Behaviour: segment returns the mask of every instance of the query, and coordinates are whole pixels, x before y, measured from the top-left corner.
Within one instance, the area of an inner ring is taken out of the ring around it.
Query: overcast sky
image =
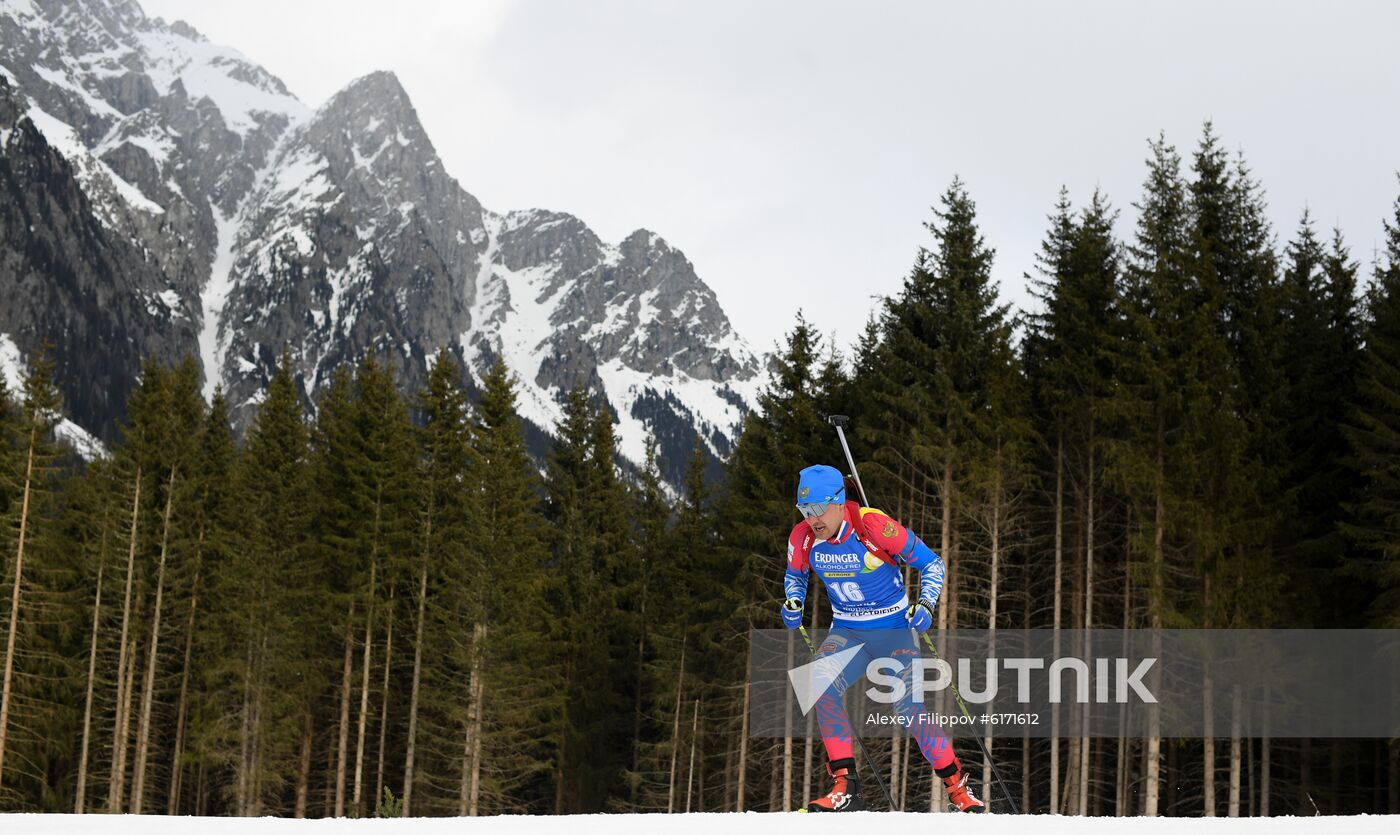
[[[1323,231],[1339,225],[1367,272],[1400,186],[1400,69],[1394,50],[1400,30],[1400,3],[1384,2],[853,2],[473,0],[140,0],[148,14],[188,21],[213,41],[235,47],[282,79],[295,95],[314,108],[354,78],[382,68],[397,73],[450,172],[491,210],[544,207],[576,214],[610,242],[645,226],[685,252],[754,349],[769,350],[791,326],[799,307],[844,350],[856,339],[876,296],[897,292],[927,234],[930,208],[957,174],[975,199],[1003,298],[1019,308],[1030,302],[1024,285],[1060,185],[1082,206],[1097,185],[1121,211],[1120,232],[1131,233],[1149,139],[1162,130],[1188,160],[1207,118],[1230,150],[1240,150],[1267,191],[1276,236],[1286,243],[1307,206]]]

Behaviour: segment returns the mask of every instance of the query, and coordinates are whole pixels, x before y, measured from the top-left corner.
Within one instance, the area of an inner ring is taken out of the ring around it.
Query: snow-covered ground
[[[1400,816],[1276,817],[1263,819],[1193,818],[1094,818],[1002,815],[970,816],[882,813],[871,812],[835,815],[785,814],[595,815],[556,817],[505,817],[374,820],[314,820],[210,818],[146,816],[0,815],[0,831],[8,835],[244,835],[327,835],[334,833],[365,833],[369,835],[527,835],[566,832],[570,835],[716,835],[794,835],[812,833],[839,835],[878,831],[904,833],[941,832],[974,835],[1071,835],[1103,833],[1117,835],[1164,835],[1171,832],[1192,835],[1324,835],[1339,833],[1391,834],[1400,831]]]

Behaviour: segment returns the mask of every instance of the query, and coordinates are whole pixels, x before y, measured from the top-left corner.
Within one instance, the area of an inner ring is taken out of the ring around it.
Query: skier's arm
[[[867,537],[878,547],[886,553],[895,555],[899,560],[917,569],[920,573],[920,589],[918,602],[932,611],[936,605],[942,590],[945,570],[943,560],[911,531],[882,512],[871,510],[863,511],[862,520]]]
[[[899,553],[900,558],[907,564],[916,568],[920,573],[920,584],[919,601],[932,612],[941,595],[945,573],[945,567],[941,557],[910,531],[906,550]]]
[[[795,628],[800,625],[807,591],[810,572],[808,553],[811,538],[806,525],[802,524],[793,530],[789,540],[784,578],[784,592],[785,600],[780,614],[787,628]]]

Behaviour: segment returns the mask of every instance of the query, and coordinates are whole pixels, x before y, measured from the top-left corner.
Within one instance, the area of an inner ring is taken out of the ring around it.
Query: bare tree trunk
[[[78,771],[74,809],[75,814],[85,813],[85,804],[92,709],[96,671],[98,634],[101,610],[103,571],[104,566],[99,563],[90,652],[85,701],[81,749]],[[106,530],[104,525],[103,538],[103,546],[99,555],[100,560],[105,553]]]
[[[177,706],[176,732],[172,762],[170,789],[167,806],[167,814],[178,815],[179,811],[183,772],[184,735],[188,705],[188,691],[192,658],[192,648],[202,566],[202,548],[205,532],[201,526],[196,547],[195,562],[195,572],[192,584],[190,612],[187,621],[180,688]]]
[[[891,798],[895,809],[903,809],[903,803],[900,793],[900,780],[903,745],[906,735],[897,731],[891,736],[890,748],[889,783]]]
[[[1150,621],[1154,656],[1160,657],[1161,642],[1162,612],[1164,605],[1164,543],[1166,519],[1164,490],[1165,486],[1164,435],[1163,421],[1159,416],[1157,431],[1157,465],[1154,510],[1154,538],[1149,599]],[[1145,748],[1144,778],[1146,782],[1144,805],[1144,814],[1149,817],[1158,816],[1161,758],[1160,718],[1159,706],[1150,704],[1148,737]],[[1154,680],[1161,678],[1154,669]]]
[[[692,806],[692,795],[691,790],[695,775],[696,744],[698,737],[698,721],[700,700],[696,699],[694,703],[689,768],[688,768],[685,812],[690,813]]]
[[[1216,817],[1216,765],[1214,731],[1214,704],[1213,681],[1208,661],[1203,672],[1203,685],[1202,689],[1204,730],[1203,741],[1203,817]],[[1206,611],[1204,625],[1208,630],[1211,626],[1210,610],[1211,602],[1211,576],[1208,572],[1204,578],[1204,604]]]
[[[474,628],[473,667],[471,677],[474,683],[472,696],[473,704],[470,763],[471,761],[468,816],[477,816],[479,811],[480,777],[484,728],[484,701],[485,685],[484,660],[487,626],[485,622],[478,622]]]
[[[0,786],[3,786],[4,769],[3,765],[8,733],[8,720],[11,701],[12,683],[19,621],[25,550],[27,540],[30,498],[32,489],[34,461],[40,423],[37,411],[33,416],[21,503],[16,561],[7,634],[3,676],[3,684],[0,688]]]
[[[335,773],[336,755],[336,745],[327,745],[326,750],[324,769],[325,780],[322,786],[321,797],[322,817],[329,817],[333,809],[335,782],[332,778]]]
[[[458,816],[463,817],[467,816],[470,808],[473,741],[471,736],[475,725],[473,711],[475,706],[476,686],[475,678],[469,679],[468,698],[470,705],[464,729],[462,753],[462,762],[459,781]],[[561,762],[561,771],[556,788],[555,807],[555,814],[562,814],[562,794],[563,778]]]
[[[704,735],[695,734],[698,763],[696,770],[696,795],[695,812],[704,812],[705,780],[704,755]],[[699,709],[703,711],[703,698]]]
[[[1231,817],[1239,817],[1240,809],[1241,763],[1242,755],[1240,729],[1241,694],[1238,687],[1234,687],[1232,695],[1232,707],[1230,754],[1230,770],[1227,815]]]
[[[746,805],[745,789],[749,740],[749,712],[751,692],[747,676],[743,689],[742,709],[739,756],[739,769],[738,788],[736,802],[736,811],[745,811]],[[749,656],[746,662],[746,670],[752,666],[752,649],[750,645]]]
[[[1095,521],[1095,427],[1090,417],[1087,450],[1087,485],[1085,549],[1084,606],[1084,625],[1085,633],[1083,641],[1084,658],[1090,657],[1090,632],[1093,628]],[[1088,816],[1088,802],[1091,789],[1090,770],[1090,756],[1092,744],[1089,734],[1091,704],[1086,701],[1081,708],[1081,739],[1079,749],[1079,767],[1080,771],[1078,815]]]
[[[473,634],[468,689],[468,713],[463,729],[463,754],[459,785],[459,817],[471,814],[475,774],[474,762],[478,749],[476,736],[479,731],[478,717],[480,704],[479,693],[481,670],[479,659],[481,644],[480,632],[481,624],[476,622],[473,626]],[[561,813],[562,803],[561,789],[556,788],[556,814]],[[561,776],[558,786],[563,786],[561,754]]]
[[[1387,809],[1390,814],[1400,813],[1400,740],[1393,738],[1388,741],[1388,802]]]
[[[1031,814],[1032,749],[1029,731],[1029,726],[1023,726],[1022,741],[1021,795],[1022,799],[1020,809],[1023,814]],[[1027,587],[1023,600],[1023,629],[1029,631],[1032,625],[1032,595],[1030,585],[1031,580],[1029,569],[1030,561],[1028,557],[1025,580]]]
[[[1103,740],[1090,737],[1089,742],[1092,753],[1092,763],[1088,777],[1085,782],[1087,787],[1092,789],[1094,776],[1103,773],[1103,763],[1106,747]],[[1101,791],[1097,793],[1090,791],[1091,801],[1087,814],[1100,817],[1103,813],[1103,799]]]
[[[1261,739],[1260,762],[1259,816],[1264,817],[1270,817],[1270,767],[1271,763],[1270,750],[1270,738],[1266,736]]]
[[[1062,787],[1061,807],[1065,814],[1076,814],[1078,807],[1078,796],[1080,771],[1078,765],[1081,737],[1073,736],[1068,741],[1064,783]],[[1071,719],[1078,718],[1071,712]]]
[[[353,623],[355,611],[355,602],[351,600],[346,625],[345,643],[341,695],[335,787],[335,802],[334,817],[345,817],[345,792],[347,775],[350,702],[352,691],[353,655]]]
[[[207,774],[206,762],[201,761],[197,774],[196,797],[196,816],[206,816],[208,811],[208,805],[207,782],[206,778]]]
[[[268,641],[267,628],[265,623],[258,649],[253,707],[252,738],[250,765],[250,775],[251,795],[247,814],[251,816],[261,816],[263,809],[263,789],[264,727],[263,716],[266,675],[265,671],[268,657],[267,645]]]
[[[118,808],[119,813],[125,807],[124,800],[126,789],[127,766],[129,753],[128,747],[131,725],[131,715],[134,703],[134,684],[139,661],[138,656],[139,651],[138,638],[133,634],[129,642],[124,679],[127,684],[119,707],[120,713],[119,721],[120,735],[120,756]]]
[[[1393,814],[1400,812],[1400,739],[1393,738],[1388,741],[1388,813]],[[1265,751],[1267,751],[1267,737],[1264,741]]]
[[[1298,786],[1297,785],[1298,796],[1295,804],[1301,809],[1311,808],[1315,803],[1311,797],[1310,790],[1312,786],[1311,773],[1311,739],[1304,738],[1301,743]]]
[[[1002,475],[1000,439],[998,439],[997,458],[997,467],[994,490],[992,495],[991,554],[988,623],[988,657],[996,658],[996,634],[998,613],[999,569],[1001,526]],[[992,725],[988,724],[985,731],[982,777],[982,786],[991,786],[992,777],[991,773],[993,744]]]
[[[1057,435],[1055,505],[1053,612],[1053,656],[1059,658],[1061,645],[1060,637],[1063,578],[1063,550],[1064,480],[1063,449],[1063,429]],[[1060,812],[1060,721],[1058,705],[1051,705],[1049,812],[1053,815]]]
[[[642,575],[639,604],[637,653],[636,658],[636,688],[634,696],[634,710],[632,734],[631,787],[629,793],[629,800],[635,812],[638,799],[637,790],[641,783],[640,768],[640,749],[642,737],[643,699],[645,669],[644,663],[646,640],[646,611],[648,584],[646,580],[648,574],[644,571]]]
[[[167,498],[163,514],[161,543],[158,563],[156,592],[152,618],[151,634],[144,679],[138,726],[131,806],[132,814],[141,814],[144,806],[146,766],[148,760],[151,716],[153,702],[163,600],[165,567],[167,562],[170,524],[177,469],[172,465],[167,485]]]
[[[118,714],[116,720],[119,742],[114,740],[113,769],[118,793],[115,800],[117,814],[124,810],[128,755],[128,742],[130,733],[134,686],[138,661],[138,638],[133,634],[128,643],[126,655],[127,659],[124,669],[119,675],[127,683],[117,707]]]
[[[311,768],[314,730],[311,712],[308,708],[303,715],[303,729],[296,792],[294,817],[300,819],[305,818],[307,813],[310,772]]]
[[[418,709],[421,679],[428,567],[426,555],[420,575],[417,618],[414,647],[414,660],[410,700],[409,719],[403,789],[403,817],[411,817],[411,807],[414,779]]]
[[[1115,816],[1121,817],[1131,813],[1129,802],[1129,780],[1131,772],[1129,757],[1129,747],[1127,735],[1128,707],[1126,700],[1119,706],[1119,726],[1115,794]],[[1132,514],[1129,506],[1125,528],[1124,577],[1122,604],[1122,623],[1123,635],[1120,649],[1121,657],[1128,658],[1129,634],[1132,623],[1132,599],[1131,590],[1132,550],[1130,545],[1132,533]]]
[[[123,724],[130,685],[128,672],[128,637],[130,630],[132,593],[134,576],[134,564],[137,540],[141,483],[141,472],[138,464],[135,475],[135,485],[132,509],[125,589],[117,671],[116,694],[117,709],[114,721],[112,759],[107,806],[108,813],[119,813],[122,809],[122,798],[125,793],[125,765],[126,731]]]
[[[723,791],[721,809],[727,810],[733,807],[735,781],[730,778],[734,773],[735,738],[734,734],[725,734],[727,740],[726,747],[724,771],[726,778],[723,782]]]
[[[251,790],[251,776],[253,708],[252,679],[255,673],[253,647],[250,641],[246,651],[246,664],[240,733],[240,759],[236,774],[235,806],[237,815],[247,815]]]
[[[384,662],[384,673],[381,694],[381,713],[379,726],[378,755],[375,792],[372,796],[372,805],[377,803],[383,794],[385,763],[385,751],[389,705],[389,688],[392,659],[394,615],[393,610],[393,594],[391,588],[386,630],[386,644]]]
[[[679,668],[679,674],[676,693],[676,702],[673,715],[673,724],[672,749],[669,773],[667,814],[675,812],[675,798],[677,787],[677,775],[676,771],[679,743],[679,735],[681,703],[685,671],[685,636],[683,635]],[[738,781],[742,784],[742,772]]]
[[[1252,818],[1258,814],[1256,772],[1256,759],[1255,748],[1253,739],[1247,739],[1245,743],[1246,766],[1247,770],[1245,781],[1247,792],[1245,815]]]
[[[372,663],[373,616],[376,608],[374,603],[377,563],[372,556],[368,598],[366,613],[365,638],[362,663],[361,697],[358,716],[352,803],[351,808],[353,814],[358,816],[364,813],[361,807],[363,784],[365,742],[369,705],[370,674]]]

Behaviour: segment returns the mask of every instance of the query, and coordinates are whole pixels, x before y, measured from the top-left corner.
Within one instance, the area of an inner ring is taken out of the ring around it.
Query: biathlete
[[[888,657],[899,663],[905,687],[898,709],[923,754],[943,782],[951,803],[962,812],[984,812],[985,804],[974,796],[948,737],[917,708],[909,679],[913,660],[919,657],[916,636],[933,626],[933,613],[942,589],[945,568],[941,557],[889,515],[846,499],[845,479],[837,469],[819,464],[801,470],[796,504],[804,519],[790,533],[781,617],[789,630],[801,626],[810,571],[815,570],[826,588],[832,609],[832,628],[817,653],[818,660],[860,644],[860,648],[842,669],[853,673],[850,681],[842,671],[816,701],[817,717],[834,784],[830,792],[807,803],[810,812],[856,811],[864,808],[853,752],[853,733],[840,696],[850,684],[861,678],[871,658]],[[919,600],[910,604],[899,566],[901,562],[919,570]]]

